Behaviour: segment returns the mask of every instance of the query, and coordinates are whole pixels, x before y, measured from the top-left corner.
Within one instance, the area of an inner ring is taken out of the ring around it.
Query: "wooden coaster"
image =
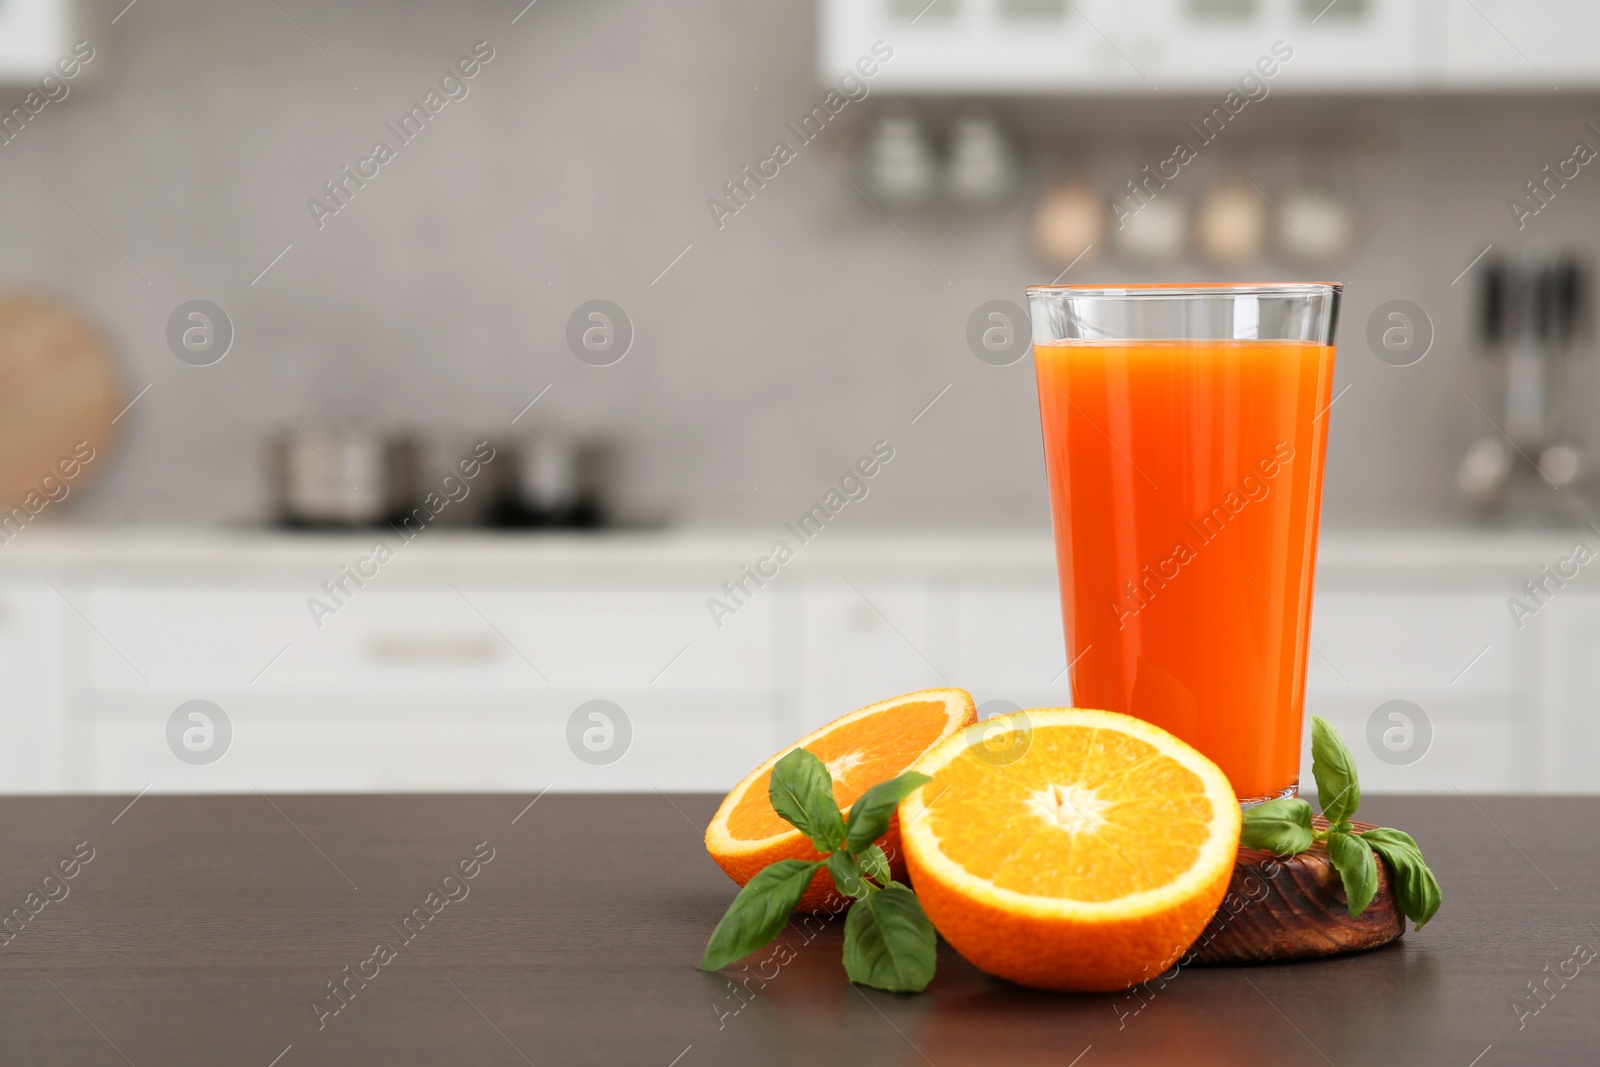
[[[1405,920],[1395,901],[1390,870],[1381,856],[1377,856],[1378,891],[1360,916],[1350,918],[1342,882],[1323,845],[1318,843],[1309,851],[1282,859],[1269,852],[1240,847],[1227,896],[1190,952],[1194,963],[1215,965],[1311,958],[1369,949],[1397,940],[1404,932]],[[1357,832],[1374,828],[1371,824],[1355,822]],[[1317,816],[1315,824],[1325,830],[1327,823]]]

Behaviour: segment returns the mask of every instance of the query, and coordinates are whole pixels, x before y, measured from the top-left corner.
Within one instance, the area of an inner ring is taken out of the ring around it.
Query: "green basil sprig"
[[[1397,904],[1418,930],[1435,916],[1442,903],[1442,890],[1413,838],[1398,829],[1376,828],[1356,834],[1351,821],[1359,806],[1361,791],[1353,757],[1335,728],[1319,716],[1312,716],[1313,773],[1329,829],[1316,830],[1309,802],[1299,798],[1282,798],[1257,805],[1244,811],[1241,844],[1287,856],[1306,851],[1316,842],[1323,842],[1346,890],[1349,916],[1358,916],[1368,907],[1377,889],[1376,852],[1390,864]]]
[[[774,768],[769,780],[769,799],[777,814],[798,828],[810,838],[817,851],[825,855],[838,849],[845,836],[844,821],[833,796],[831,774],[821,760],[802,749],[786,754]]]
[[[876,841],[885,833],[899,802],[930,778],[912,771],[871,787],[853,804],[847,825],[834,799],[832,777],[825,764],[808,750],[795,749],[776,762],[769,783],[769,797],[776,813],[803,832],[825,859],[813,861],[782,859],[763,869],[743,887],[713,931],[700,964],[702,970],[715,971],[769,944],[781,933],[819,868],[827,868],[838,891],[853,900],[845,925],[843,962],[850,981],[891,992],[921,992],[934,977],[937,937],[912,889],[892,880],[888,858]]]

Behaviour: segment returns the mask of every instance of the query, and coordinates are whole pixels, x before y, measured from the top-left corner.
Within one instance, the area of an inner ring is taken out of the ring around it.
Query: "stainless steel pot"
[[[385,431],[364,423],[316,425],[289,431],[272,442],[272,482],[279,521],[293,526],[356,527],[382,524],[404,514],[414,497],[416,445],[408,435]]]
[[[511,455],[504,470],[510,475],[501,483],[499,497],[490,519],[497,525],[517,527],[592,528],[608,522],[607,509],[612,451],[605,442],[583,438],[559,430],[545,429],[501,445]]]

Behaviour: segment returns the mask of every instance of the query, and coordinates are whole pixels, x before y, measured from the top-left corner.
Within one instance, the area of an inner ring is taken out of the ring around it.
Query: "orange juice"
[[[1332,346],[1304,341],[1209,340],[1108,342],[1074,340],[1036,344],[1034,350],[1074,704],[1130,713],[1177,734],[1218,763],[1242,800],[1278,796],[1297,785],[1315,552],[1334,358]]]

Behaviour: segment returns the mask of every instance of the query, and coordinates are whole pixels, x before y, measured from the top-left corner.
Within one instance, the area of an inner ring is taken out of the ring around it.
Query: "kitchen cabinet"
[[[79,732],[70,729],[65,717],[65,691],[71,667],[67,659],[67,608],[57,594],[39,582],[0,581],[0,713],[3,717],[3,741],[0,745],[0,792],[42,792],[58,789],[63,780],[67,757],[66,746]]]
[[[787,609],[799,612],[800,642],[793,652],[798,658],[799,695],[798,718],[789,737],[802,736],[851,709],[906,691],[953,685],[949,640],[943,621],[949,618],[949,591],[931,581],[898,579],[891,581],[842,574],[834,580],[818,580],[788,594]]]
[[[980,705],[991,700],[1003,700],[1024,707],[1061,706],[1071,704],[1059,597],[1053,571],[1031,582],[1015,580],[962,581],[951,623],[956,632],[955,675]]]
[[[72,44],[72,21],[68,0],[8,0],[0,5],[0,84],[19,84],[35,82],[44,75],[56,73],[51,69],[57,61],[70,55]],[[50,88],[55,91],[60,79],[55,79]]]
[[[1396,574],[1373,588],[1356,581],[1335,590],[1321,590],[1315,602],[1306,707],[1335,724],[1357,755],[1364,787],[1375,792],[1453,793],[1457,786],[1470,791],[1534,791],[1540,787],[1539,753],[1528,729],[1525,703],[1531,700],[1537,679],[1516,668],[1521,646],[1514,638],[1504,595],[1491,590],[1443,591]],[[1393,752],[1382,747],[1383,730],[1410,731],[1406,744],[1421,744],[1421,751]],[[1310,782],[1309,734],[1303,746],[1303,779]],[[1376,716],[1381,724],[1375,742],[1369,734],[1369,722]],[[1381,711],[1398,700],[1413,706]]]
[[[1593,44],[1600,32],[1600,8],[1580,0],[1458,0],[1434,5],[1441,59],[1438,80],[1448,86],[1486,90],[1528,88],[1547,90],[1593,88],[1597,80],[1597,61]]]
[[[1583,89],[1600,85],[1600,60],[1588,45],[1600,29],[1600,11],[1579,0],[1079,0],[824,0],[818,75],[830,85],[882,40],[894,51],[873,77],[874,87],[896,93],[1049,93],[1069,95],[1204,93],[1221,97],[1261,60],[1267,74],[1239,92],[1325,93]]]
[[[0,792],[477,791],[723,790],[787,741],[859,705],[917,688],[950,685],[1023,707],[1071,704],[1051,544],[1047,534],[860,534],[832,531],[727,614],[713,617],[707,603],[764,539],[743,533],[534,538],[442,535],[421,543],[316,621],[306,604],[363,542],[276,534],[97,534],[34,529],[0,558],[0,681],[8,746],[0,749]],[[1376,792],[1599,791],[1600,592],[1580,576],[1519,629],[1506,604],[1509,595],[1570,544],[1558,535],[1329,533],[1323,537],[1305,707],[1337,724],[1357,755],[1368,790]],[[180,704],[211,701],[232,733],[219,759],[180,759],[168,727]],[[1393,728],[1417,746],[1397,752],[1382,747]]]
[[[86,747],[71,788],[137,791],[147,785],[166,790],[413,790],[687,788],[738,778],[776,746],[770,607],[751,605],[743,626],[718,635],[708,625],[699,587],[615,589],[555,582],[499,583],[428,575],[400,587],[361,589],[318,627],[303,604],[319,587],[287,576],[275,584],[189,583],[176,589],[146,582],[99,581],[81,598],[97,639],[84,641],[90,670],[79,698]],[[213,700],[228,716],[234,734],[228,752],[214,763],[194,767],[174,759],[162,725],[175,707],[189,699]],[[609,700],[628,721],[621,756],[613,763],[587,764],[571,757],[567,721],[580,704]]]
[[[1541,696],[1545,714],[1537,720],[1542,728],[1535,739],[1542,749],[1545,787],[1556,792],[1593,792],[1600,773],[1600,643],[1600,594],[1592,590],[1582,593],[1570,587],[1527,622],[1526,630],[1542,637],[1543,647],[1539,674],[1545,686]]]

